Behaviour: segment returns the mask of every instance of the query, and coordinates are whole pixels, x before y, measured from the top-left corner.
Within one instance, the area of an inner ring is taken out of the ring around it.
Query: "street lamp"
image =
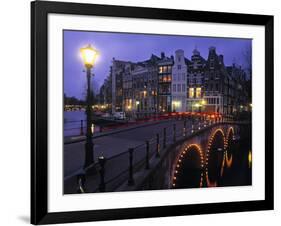
[[[92,100],[91,89],[91,70],[93,67],[97,57],[99,55],[98,51],[89,44],[89,45],[85,47],[80,49],[81,54],[84,65],[86,69],[87,83],[87,95],[86,99],[87,105],[86,111],[87,121],[86,140],[85,147],[85,159],[84,168],[88,167],[89,166],[93,163],[94,159],[93,151],[92,132],[92,127],[91,129],[92,121],[92,109],[91,105]]]

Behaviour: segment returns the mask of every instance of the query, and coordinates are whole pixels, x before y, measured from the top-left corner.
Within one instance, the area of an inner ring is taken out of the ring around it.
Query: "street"
[[[172,134],[173,130],[173,124],[176,124],[177,131],[182,130],[183,126],[183,120],[169,120],[167,121],[158,122],[145,126],[141,125],[134,129],[130,130],[124,128],[124,132],[121,132],[107,136],[98,137],[93,139],[94,145],[94,157],[96,162],[98,157],[102,155],[107,158],[117,155],[128,150],[128,148],[135,147],[142,144],[145,144],[145,141],[156,137],[156,134],[159,133],[161,138],[164,128],[167,127],[167,137]],[[74,174],[83,167],[85,155],[85,151],[84,148],[85,142],[78,142],[80,143],[66,144],[64,146],[64,177],[66,178]],[[187,127],[191,127],[191,122],[187,122]],[[144,152],[142,156],[143,158],[145,153]]]

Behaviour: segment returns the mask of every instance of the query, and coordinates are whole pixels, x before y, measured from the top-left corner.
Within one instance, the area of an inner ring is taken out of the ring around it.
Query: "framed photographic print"
[[[273,16],[148,8],[36,1],[31,3],[31,60],[32,64],[31,87],[31,224],[42,224],[153,217],[245,211],[268,210],[273,209]]]

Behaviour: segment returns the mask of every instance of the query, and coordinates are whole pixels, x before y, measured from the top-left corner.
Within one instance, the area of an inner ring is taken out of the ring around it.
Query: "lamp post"
[[[91,128],[92,120],[92,106],[91,83],[91,71],[98,55],[98,51],[89,44],[89,45],[85,47],[80,49],[84,65],[86,69],[87,83],[87,92],[86,103],[87,101],[86,114],[87,117],[86,122],[87,125],[86,132],[85,155],[85,159],[84,168],[88,167],[89,166],[93,163],[94,159],[93,149],[92,132]]]
[[[137,110],[137,118],[139,118],[139,109],[140,101],[137,100],[136,102]]]

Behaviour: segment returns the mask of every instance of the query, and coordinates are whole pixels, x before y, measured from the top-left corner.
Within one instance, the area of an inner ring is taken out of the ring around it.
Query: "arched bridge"
[[[139,184],[139,189],[184,188],[209,187],[235,185],[242,185],[251,183],[251,172],[247,172],[251,170],[251,145],[249,142],[251,138],[251,133],[249,124],[245,123],[220,123],[201,130],[177,142],[169,147],[162,158],[155,167],[153,172]],[[244,178],[239,181],[232,180],[231,176],[233,175],[232,168],[241,168],[238,170],[244,170],[245,166],[245,155],[246,157],[248,169]]]
[[[246,122],[227,122],[223,121],[211,122],[200,121],[196,123],[188,123],[184,120],[181,127],[173,125],[171,129],[165,128],[162,133],[156,134],[156,137],[135,148],[131,148],[125,153],[121,154],[115,158],[108,159],[102,158],[95,164],[96,173],[83,175],[78,175],[77,179],[79,192],[128,191],[133,190],[144,190],[182,188],[189,188],[221,186],[246,185],[251,184],[251,124]]]

